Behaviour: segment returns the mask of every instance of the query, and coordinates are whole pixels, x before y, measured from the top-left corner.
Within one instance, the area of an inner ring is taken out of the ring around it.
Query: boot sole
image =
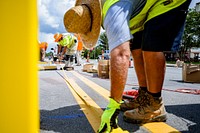
[[[162,115],[160,115],[153,118],[152,119],[138,120],[128,118],[125,116],[123,116],[124,121],[129,122],[127,123],[139,124],[153,122],[166,122],[167,118],[166,114]]]

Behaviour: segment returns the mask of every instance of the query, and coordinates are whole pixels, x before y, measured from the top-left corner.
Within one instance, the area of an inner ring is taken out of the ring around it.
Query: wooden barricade
[[[200,66],[198,63],[197,65],[193,64],[188,64],[184,63],[183,65],[182,72],[182,77],[184,82],[200,82]]]
[[[110,69],[109,71],[110,67],[110,61],[108,60],[99,60],[98,65],[98,77],[103,78],[109,78],[109,73]]]

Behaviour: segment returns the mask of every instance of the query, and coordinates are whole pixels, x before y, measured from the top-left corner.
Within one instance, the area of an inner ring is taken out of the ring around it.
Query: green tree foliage
[[[53,52],[51,51],[47,53],[46,53],[45,57],[46,55],[46,57],[53,56]]]
[[[100,56],[101,54],[101,47],[99,46],[96,47],[90,50],[85,49],[84,54],[84,56],[86,59],[89,52],[89,58],[92,59],[97,59],[99,54]]]
[[[183,42],[182,42],[184,46],[188,48],[195,47],[200,47],[200,12],[196,12],[195,9],[189,9],[189,10],[186,20],[185,28],[183,36]]]
[[[100,34],[99,41],[100,45],[99,43],[100,47],[101,47],[105,50],[109,50],[108,43],[108,39],[106,33],[107,32],[103,32]]]
[[[103,54],[102,53],[102,50],[108,50],[109,49],[108,44],[108,40],[105,32],[102,32],[99,37],[98,43],[96,47],[90,50],[85,49],[83,53],[83,55],[86,59],[87,57],[88,52],[89,54],[90,59],[97,59],[99,55]]]
[[[185,53],[193,47],[200,47],[200,12],[198,12],[194,9],[189,9],[188,16],[187,14],[186,20],[184,32],[182,40],[181,51],[180,51],[182,56],[184,59],[183,55],[185,55]]]

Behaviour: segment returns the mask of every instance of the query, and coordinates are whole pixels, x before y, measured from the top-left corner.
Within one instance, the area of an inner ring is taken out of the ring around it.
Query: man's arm
[[[62,56],[63,55],[66,53],[67,47],[68,46],[64,46],[64,48],[62,52]]]
[[[57,47],[58,47],[57,54],[58,56],[60,54],[61,50],[61,45],[58,44]]]

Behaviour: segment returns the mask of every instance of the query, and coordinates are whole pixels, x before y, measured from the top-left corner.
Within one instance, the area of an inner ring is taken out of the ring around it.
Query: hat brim
[[[96,46],[97,41],[100,33],[101,25],[101,5],[100,0],[76,0],[75,6],[83,5],[84,4],[88,5],[88,8],[89,6],[92,13],[92,26],[90,31],[86,33],[82,34],[80,34],[83,44],[86,49],[90,49]]]

